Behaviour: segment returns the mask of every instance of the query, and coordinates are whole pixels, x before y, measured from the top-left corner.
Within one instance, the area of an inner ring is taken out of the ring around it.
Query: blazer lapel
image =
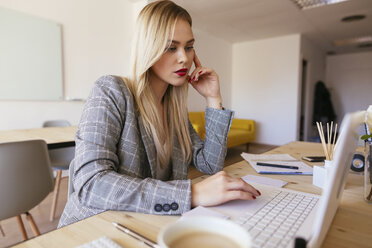
[[[139,127],[143,143],[144,143],[145,148],[147,156],[148,161],[150,166],[152,178],[156,178],[157,174],[156,176],[157,169],[156,171],[157,166],[156,157],[155,145],[152,137],[148,135],[145,129],[141,116],[139,116],[138,119]]]

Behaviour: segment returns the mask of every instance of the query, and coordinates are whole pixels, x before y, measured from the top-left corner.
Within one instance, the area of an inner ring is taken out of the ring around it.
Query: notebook
[[[262,174],[285,174],[306,175],[312,175],[312,167],[303,162],[296,159],[288,154],[258,154],[242,153],[241,155],[252,167],[257,173]],[[294,166],[299,168],[297,169],[291,169],[266,166],[259,166],[260,162],[266,164],[272,164],[282,166]]]
[[[249,231],[253,239],[253,247],[294,247],[294,241],[296,237],[300,237],[307,243],[307,247],[320,247],[326,235],[339,204],[353,155],[357,146],[359,136],[357,132],[358,127],[364,122],[364,117],[365,111],[345,115],[341,125],[341,129],[334,155],[333,166],[330,171],[330,175],[324,188],[321,196],[282,188],[253,184],[261,191],[262,196],[253,201],[233,201],[219,206],[207,208],[229,216],[234,221],[241,225]],[[267,219],[271,216],[277,216],[277,210],[269,210],[278,205],[274,204],[285,205],[283,212],[287,212],[287,217],[283,218],[282,222],[277,225],[281,228],[284,227],[289,231],[265,236],[268,230],[276,232],[277,230],[271,222],[265,226]],[[291,208],[299,206],[301,210],[291,210]]]

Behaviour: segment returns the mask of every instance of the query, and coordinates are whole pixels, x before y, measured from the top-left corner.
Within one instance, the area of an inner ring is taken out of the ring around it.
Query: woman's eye
[[[166,49],[168,50],[166,51],[175,52],[177,51],[177,47],[170,47]],[[191,46],[187,46],[186,48],[185,46],[185,51],[190,51],[195,47]]]
[[[175,47],[170,47],[166,50],[173,52],[176,51],[177,48]]]

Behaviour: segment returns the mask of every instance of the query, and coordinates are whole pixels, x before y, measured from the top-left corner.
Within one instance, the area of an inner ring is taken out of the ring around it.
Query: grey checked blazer
[[[69,197],[59,223],[59,227],[72,223],[107,210],[121,210],[155,214],[180,214],[190,209],[191,201],[191,184],[187,177],[189,165],[183,162],[178,142],[175,142],[171,159],[169,181],[162,181],[157,179],[156,168],[156,152],[152,137],[147,135],[139,113],[136,109],[133,96],[120,77],[110,76],[103,76],[97,80],[85,105],[76,136],[76,148],[75,157],[70,166],[73,174],[71,180],[74,191]],[[222,110],[206,108],[206,135],[204,143],[200,138],[189,123],[189,127],[192,143],[193,162],[196,168],[205,174],[214,174],[222,169],[226,153],[227,136],[231,123],[233,112],[229,110]]]

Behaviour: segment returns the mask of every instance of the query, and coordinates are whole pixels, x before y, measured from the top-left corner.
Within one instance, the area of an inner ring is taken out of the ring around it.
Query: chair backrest
[[[75,155],[75,146],[71,146],[73,147],[67,147],[59,148],[49,149],[49,153],[52,169],[62,170],[66,170],[70,167],[69,166]]]
[[[68,195],[69,197],[73,192],[73,186],[72,182],[73,174],[73,166],[71,162],[73,159],[75,155],[75,147],[63,147],[65,148],[50,149],[49,152],[52,168],[64,170],[69,169]],[[71,124],[66,120],[49,120],[51,121],[46,121],[43,123],[43,127],[50,127],[67,126],[71,126]]]
[[[16,216],[31,209],[42,201],[53,189],[54,182],[50,164],[50,160],[48,155],[47,144],[42,140],[31,140],[27,141],[0,143],[0,220]]]
[[[75,154],[75,147],[65,147],[61,148],[49,149],[49,154],[52,168],[55,169],[65,170],[69,168],[69,165]],[[71,126],[71,124],[66,120],[51,120],[43,122],[43,127],[60,127]]]
[[[46,121],[43,123],[43,127],[62,127],[71,126],[71,124],[66,120],[48,120],[50,121]]]

